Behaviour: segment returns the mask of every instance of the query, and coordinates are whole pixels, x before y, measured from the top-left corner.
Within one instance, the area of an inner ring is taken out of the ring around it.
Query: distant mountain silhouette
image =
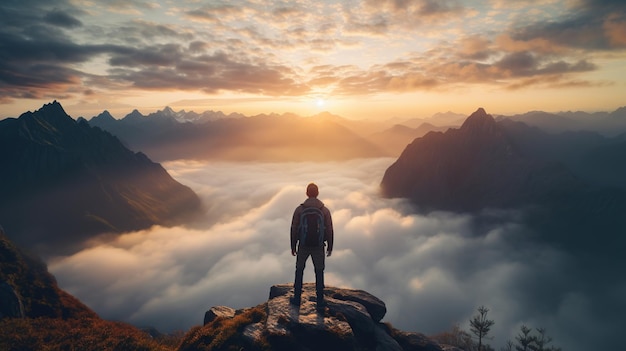
[[[0,121],[0,163],[3,167],[0,177],[0,222],[20,246],[41,249],[50,248],[67,249],[101,232],[116,232],[146,228],[156,224],[166,225],[180,222],[186,217],[197,213],[200,207],[200,200],[193,191],[177,182],[158,164],[153,162],[143,154],[132,152],[122,145],[118,139],[107,132],[91,126],[84,120],[76,121],[66,114],[61,105],[55,101],[34,112],[26,112],[16,119],[12,118]],[[107,120],[107,115],[103,114],[100,119]]]
[[[606,136],[613,137],[626,132],[626,107],[621,107],[612,112],[599,112],[591,113],[580,111],[575,112],[569,111],[565,112],[551,113],[540,111],[533,111],[522,114],[518,114],[509,116],[499,116],[496,120],[506,119],[523,122],[531,126],[535,126],[547,132],[554,133],[584,131],[596,132]]]
[[[408,126],[408,127],[417,128],[423,124],[423,123],[427,123],[439,127],[446,127],[446,129],[450,127],[458,127],[463,123],[467,116],[463,114],[456,113],[450,111],[443,113],[442,112],[436,113],[430,117],[426,118],[414,118],[401,122],[400,124]]]
[[[566,191],[572,186],[578,186],[579,181],[563,167],[555,163],[543,162],[524,156],[509,139],[493,118],[481,108],[468,117],[459,129],[451,129],[444,133],[431,132],[413,141],[404,151],[400,157],[385,173],[381,186],[384,195],[391,197],[409,197],[425,209],[442,209],[464,211],[473,211],[486,207],[509,207],[527,204],[551,193],[561,193]]]
[[[407,126],[401,124],[397,124],[392,127],[381,132],[376,133],[369,136],[368,139],[383,149],[387,151],[392,155],[396,156],[400,154],[409,143],[416,138],[421,137],[432,131],[444,131],[448,129],[448,127],[438,127],[428,123],[423,123],[416,128],[407,127]]]
[[[546,132],[536,127],[531,127],[521,122],[515,122],[505,119],[498,123],[513,143],[526,155],[540,160],[560,162],[565,165],[577,176],[590,183],[602,186],[618,187],[626,189],[626,134],[612,138],[607,138],[596,132],[587,131],[565,132],[555,134]]]
[[[279,115],[275,114],[246,117],[221,118],[200,123],[178,122],[172,110],[165,110],[145,117],[136,111],[121,119],[113,122],[107,116],[102,114],[91,119],[88,123],[108,131],[117,136],[132,149],[141,150],[154,159],[165,160],[189,158],[196,159],[220,159],[242,161],[258,160],[263,161],[309,161],[342,160],[354,158],[386,156],[386,152],[349,129],[329,119],[312,117],[306,118],[291,114]]]
[[[409,198],[421,211],[442,210],[476,213],[486,208],[532,209],[527,212],[527,223],[545,238],[573,248],[605,250],[613,250],[617,243],[623,244],[626,227],[626,195],[624,189],[606,186],[611,184],[599,182],[584,171],[588,167],[588,160],[579,156],[595,150],[606,157],[615,157],[626,144],[615,143],[594,133],[569,133],[553,136],[517,122],[505,121],[497,122],[481,108],[468,117],[459,129],[451,129],[444,133],[432,132],[414,140],[386,171],[380,185],[383,196]],[[595,233],[594,240],[589,240],[589,233]],[[569,168],[577,164],[576,172]],[[612,152],[607,151],[601,147],[608,147]]]

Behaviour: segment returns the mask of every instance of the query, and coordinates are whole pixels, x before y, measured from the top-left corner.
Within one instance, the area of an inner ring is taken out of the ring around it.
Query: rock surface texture
[[[387,311],[384,302],[365,291],[330,287],[325,288],[325,297],[326,307],[322,310],[317,308],[314,283],[304,284],[300,306],[292,305],[289,300],[293,295],[293,289],[291,283],[271,286],[269,300],[265,303],[249,309],[237,310],[234,317],[217,317],[211,322],[188,333],[181,346],[181,350],[321,350],[368,350],[421,351],[456,350],[444,345],[440,345],[419,333],[405,332],[397,330],[381,321]]]

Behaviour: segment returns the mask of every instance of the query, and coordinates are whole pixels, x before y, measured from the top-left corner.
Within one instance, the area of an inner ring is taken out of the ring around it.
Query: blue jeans
[[[305,268],[306,261],[310,255],[314,266],[316,281],[316,293],[318,302],[323,300],[324,296],[323,294],[324,290],[324,277],[325,259],[324,246],[316,247],[299,246],[296,261],[296,266],[294,286],[294,298],[300,299],[302,290],[304,269]]]

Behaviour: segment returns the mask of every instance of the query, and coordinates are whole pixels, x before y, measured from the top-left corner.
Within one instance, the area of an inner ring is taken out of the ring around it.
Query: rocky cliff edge
[[[385,302],[364,291],[331,287],[325,288],[325,298],[327,306],[322,312],[316,309],[315,286],[309,283],[304,285],[301,306],[293,306],[289,301],[293,290],[291,284],[275,285],[271,287],[268,301],[253,308],[238,310],[223,306],[212,307],[205,315],[204,326],[193,329],[186,335],[179,350],[303,350],[326,350],[427,351],[454,351],[458,348],[438,344],[420,333],[399,331],[387,323],[380,323],[386,312]]]

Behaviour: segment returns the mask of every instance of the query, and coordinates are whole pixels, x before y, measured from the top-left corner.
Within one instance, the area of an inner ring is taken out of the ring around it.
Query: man
[[[297,255],[294,288],[294,295],[290,302],[295,305],[300,305],[304,271],[306,260],[311,256],[315,271],[316,283],[317,309],[323,309],[325,305],[324,298],[324,273],[325,263],[324,242],[327,243],[326,257],[330,257],[333,249],[334,234],[332,222],[331,213],[317,197],[319,193],[317,185],[313,183],[309,183],[306,189],[307,199],[295,209],[292,220],[291,229],[291,252],[293,256]]]

